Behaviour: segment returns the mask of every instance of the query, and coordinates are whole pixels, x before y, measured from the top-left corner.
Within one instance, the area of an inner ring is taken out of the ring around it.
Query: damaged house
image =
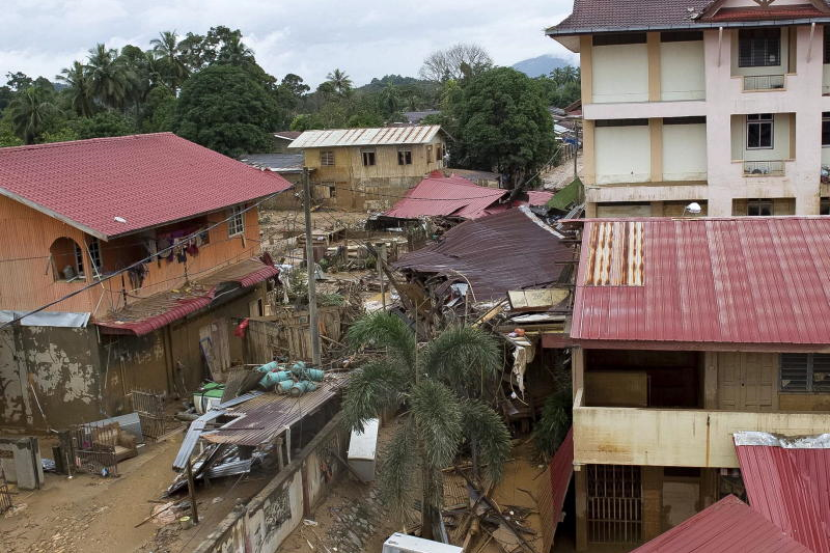
[[[181,396],[198,387],[207,375],[218,381],[234,361],[244,358],[242,341],[233,337],[232,329],[243,317],[263,315],[266,283],[279,273],[267,255],[261,259],[257,203],[291,187],[278,174],[258,170],[168,133],[161,133],[0,149],[0,261],[4,275],[0,282],[0,426],[30,431],[46,430],[120,414],[130,409],[129,394],[138,389]]]

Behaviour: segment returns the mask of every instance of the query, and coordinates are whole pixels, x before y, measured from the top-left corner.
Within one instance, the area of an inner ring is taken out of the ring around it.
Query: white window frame
[[[774,149],[775,115],[770,113],[760,113],[758,114],[750,114],[746,115],[746,150],[763,150]],[[750,128],[758,126],[758,133],[759,145],[761,140],[761,127],[765,125],[769,125],[770,131],[770,146],[765,146],[761,145],[757,146],[750,146]]]
[[[244,234],[245,228],[245,211],[244,206],[235,206],[228,210],[228,218],[227,222],[228,230],[228,237],[238,236]]]
[[[322,150],[320,153],[320,160],[321,166],[335,166],[336,162],[335,153],[333,150]]]

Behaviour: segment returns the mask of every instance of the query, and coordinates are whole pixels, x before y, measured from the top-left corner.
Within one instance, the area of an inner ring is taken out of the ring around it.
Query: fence
[[[131,392],[133,409],[138,415],[140,422],[143,436],[152,439],[157,439],[164,435],[166,431],[166,422],[164,408],[165,394],[142,390],[134,390]]]
[[[311,342],[309,328],[308,311],[297,311],[292,308],[278,308],[273,316],[250,319],[247,333],[250,358],[266,362],[276,356],[287,356],[292,360],[311,360]],[[318,317],[319,329],[322,339],[323,354],[327,355],[333,345],[337,345],[342,339],[341,318],[348,307],[323,307],[318,309]]]
[[[11,496],[5,476],[5,471],[0,467],[0,515],[12,507],[12,500]]]
[[[783,176],[785,172],[784,161],[744,161],[744,176]]]
[[[118,476],[116,449],[120,428],[117,423],[107,425],[99,426],[82,425],[74,429],[72,439],[74,465],[78,471],[92,473],[105,473],[111,476]]]
[[[744,76],[744,91],[766,90],[785,89],[785,75],[764,75],[762,76]]]
[[[348,445],[349,433],[342,423],[342,417],[338,415],[324,427],[312,441],[301,451],[300,455],[281,471],[276,476],[263,490],[246,505],[236,507],[200,545],[195,553],[217,553],[255,551],[259,553],[275,553],[284,541],[328,494],[330,489],[345,470],[338,458],[344,459]]]

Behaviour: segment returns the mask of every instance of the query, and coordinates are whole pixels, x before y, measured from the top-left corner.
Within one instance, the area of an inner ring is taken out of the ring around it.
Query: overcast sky
[[[425,55],[458,42],[475,42],[485,47],[500,66],[548,53],[571,60],[574,56],[544,34],[543,29],[562,20],[571,10],[572,0],[417,0],[164,0],[0,0],[0,77],[11,71],[22,71],[31,76],[53,77],[74,60],[85,58],[87,50],[100,41],[117,48],[131,43],[146,49],[161,30],[204,33],[212,26],[222,25],[243,30],[246,44],[253,49],[263,69],[278,77],[294,72],[316,87],[333,68],[342,68],[360,85],[389,73],[416,76]]]

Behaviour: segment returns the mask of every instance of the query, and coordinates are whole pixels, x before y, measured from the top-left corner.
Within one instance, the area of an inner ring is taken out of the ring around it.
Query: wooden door
[[[718,405],[719,409],[757,412],[777,410],[777,395],[775,391],[776,359],[775,354],[765,353],[740,353],[731,352],[718,354]]]
[[[218,319],[210,324],[200,328],[199,332],[200,342],[200,346],[203,356],[213,380],[217,382],[224,382],[228,371],[231,365],[228,332],[228,322],[224,319]]]
[[[741,353],[718,353],[718,408],[726,410],[741,410],[742,367],[741,358]]]

